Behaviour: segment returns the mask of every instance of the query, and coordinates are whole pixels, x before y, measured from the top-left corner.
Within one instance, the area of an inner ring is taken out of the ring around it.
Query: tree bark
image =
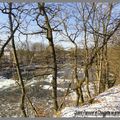
[[[89,88],[89,70],[88,72],[89,69],[87,65],[89,61],[89,55],[87,43],[87,30],[86,23],[84,23],[84,35],[85,45],[86,57],[85,70],[84,69],[85,76],[86,86],[87,94],[90,101],[91,97],[91,96]]]
[[[57,112],[58,108],[57,95],[57,68],[56,55],[53,39],[53,33],[50,23],[48,16],[45,9],[44,3],[42,3],[40,4],[39,2],[38,6],[41,11],[42,9],[43,14],[45,18],[47,33],[47,35],[46,35],[49,42],[49,45],[51,52],[53,60],[53,71],[52,78],[53,76],[52,85],[53,88],[52,95],[54,108]]]
[[[14,61],[16,66],[18,78],[21,86],[21,93],[22,91],[21,100],[20,106],[23,116],[26,117],[27,117],[27,115],[25,109],[25,104],[24,106],[25,102],[25,97],[26,91],[25,93],[25,88],[21,73],[19,65],[19,63],[18,59],[15,45],[14,40],[14,34],[11,39],[12,41],[12,45],[13,51]],[[8,13],[9,18],[10,32],[12,35],[13,31],[13,27],[12,12],[12,3],[9,3],[9,15]]]
[[[79,100],[81,100],[81,103],[84,103],[84,100],[82,88],[82,83],[83,83],[81,79],[81,82],[78,78],[78,70],[77,72],[78,68],[77,57],[78,52],[77,54],[77,45],[74,41],[73,43],[75,47],[74,54],[74,76],[76,83],[76,91],[77,97],[76,102],[76,106],[79,106]]]

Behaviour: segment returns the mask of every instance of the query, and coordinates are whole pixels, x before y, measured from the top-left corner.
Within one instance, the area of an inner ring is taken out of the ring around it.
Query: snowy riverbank
[[[67,107],[61,111],[61,116],[64,117],[110,117],[108,116],[113,117],[120,117],[120,85],[113,87],[106,91],[107,92],[102,93],[96,97],[95,96],[94,103],[92,104],[85,105],[83,106],[78,108],[76,107]]]

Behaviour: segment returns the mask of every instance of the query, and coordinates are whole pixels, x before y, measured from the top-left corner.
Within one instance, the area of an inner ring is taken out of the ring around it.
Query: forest
[[[0,116],[3,117],[62,117],[61,111],[68,107],[82,108],[86,105],[90,105],[101,102],[95,98],[108,91],[118,90],[120,96],[120,86],[119,88],[120,80],[120,2],[102,2],[104,3],[95,2],[91,3],[85,2],[57,3],[47,2],[31,3],[1,2],[0,5],[0,97],[1,101]],[[119,96],[116,100],[120,101]]]

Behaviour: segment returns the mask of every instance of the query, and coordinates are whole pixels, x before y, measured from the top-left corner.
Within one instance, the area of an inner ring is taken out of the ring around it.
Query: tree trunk
[[[77,64],[78,66],[77,59],[77,45],[74,41],[75,48],[74,55],[74,76],[76,83],[76,93],[77,95],[76,106],[79,106],[79,99],[81,99],[81,103],[84,103],[84,101],[82,89],[82,81],[81,84],[78,78],[78,72],[77,71],[78,67]]]
[[[87,94],[90,101],[91,97],[89,87],[89,70],[88,72],[89,68],[88,70],[88,65],[87,65],[89,61],[89,55],[87,43],[87,32],[86,34],[87,30],[86,24],[84,24],[84,32],[86,33],[84,33],[85,47],[86,57],[85,70],[84,69],[85,76],[86,86]]]
[[[83,105],[84,101],[83,93],[82,89],[82,85],[84,81],[85,80],[83,80],[79,81],[79,83],[77,85],[76,89],[77,97],[76,102],[76,106],[79,106],[79,99]]]
[[[18,78],[21,86],[21,93],[22,91],[21,100],[20,107],[23,115],[25,116],[23,117],[27,117],[27,115],[25,109],[25,104],[24,106],[25,102],[25,95],[26,91],[25,93],[25,88],[21,73],[18,60],[15,46],[14,39],[14,34],[11,40],[12,40],[12,45],[13,51],[14,61],[16,66]],[[9,3],[9,19],[10,29],[11,35],[13,32],[13,28],[12,13],[12,3]]]
[[[85,66],[85,76],[86,86],[87,94],[90,101],[91,97],[91,96],[89,88],[89,77],[88,68],[89,67]]]
[[[101,87],[102,75],[102,71],[103,57],[103,51],[100,56],[99,54],[98,63],[98,76],[97,74],[98,78],[97,76],[98,86],[98,92],[99,94],[103,91],[101,91]]]
[[[49,19],[45,9],[44,3],[40,3],[42,4],[38,4],[38,6],[41,13],[41,9],[45,18],[47,33],[47,35],[46,35],[49,42],[49,47],[50,47],[53,60],[53,71],[52,78],[53,76],[52,85],[53,88],[52,95],[54,108],[57,112],[58,108],[57,95],[57,67],[56,56],[56,52],[55,51],[53,39],[52,28],[51,28]]]

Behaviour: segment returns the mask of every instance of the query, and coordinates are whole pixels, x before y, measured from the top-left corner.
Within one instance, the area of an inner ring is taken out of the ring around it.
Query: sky
[[[58,44],[63,46],[64,48],[73,47],[73,45],[69,42],[62,42],[60,41],[67,38],[64,37],[59,34],[58,33],[56,37],[56,33],[53,33],[55,44]],[[43,39],[40,35],[36,36],[38,35],[32,35],[34,36],[29,36],[29,41],[34,42],[45,42],[43,43],[48,44],[48,42],[44,36]],[[4,15],[0,13],[0,27],[1,28],[2,25],[3,27],[5,23],[6,27],[8,24],[8,15]],[[30,27],[29,25],[29,30],[31,30],[26,32],[31,32],[35,31],[34,32],[39,30],[39,27],[37,25],[34,21],[32,21]],[[0,36],[0,39],[5,40],[7,39],[9,34],[6,34],[6,29],[8,32],[8,29],[7,28],[5,29],[0,29],[0,30],[0,34],[2,34],[2,36]],[[64,7],[67,11],[68,9],[68,13],[72,13],[70,12],[72,11],[70,7],[71,6],[75,7],[73,3],[60,3],[62,4],[58,3],[61,5],[64,5]],[[119,11],[120,13],[120,4],[113,10],[118,13]],[[69,22],[70,24],[68,25],[74,24],[75,20],[74,22],[74,19],[70,18]],[[21,36],[21,41],[25,41],[26,37],[22,35]],[[19,40],[17,36],[18,36],[18,31],[15,35],[16,41],[18,42]],[[27,21],[29,21],[31,18],[32,17],[27,17]],[[81,35],[78,39],[78,40],[82,39],[82,37]],[[0,3],[0,7],[2,7],[2,3]],[[64,14],[63,12],[63,16],[64,18]],[[115,16],[117,15],[115,14],[114,14]],[[28,5],[27,7],[29,7]],[[76,12],[75,14],[77,14]],[[61,29],[63,29],[62,27]]]

